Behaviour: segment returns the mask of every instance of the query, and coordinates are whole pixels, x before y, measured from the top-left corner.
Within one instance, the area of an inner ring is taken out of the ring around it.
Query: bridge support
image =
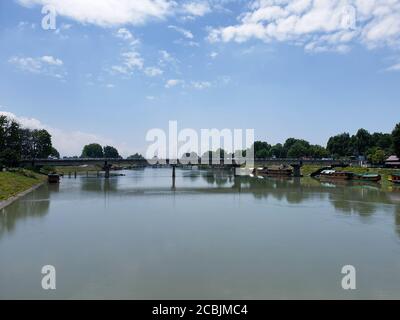
[[[105,161],[104,168],[105,174],[105,178],[108,179],[110,178],[110,170],[112,166],[110,163],[109,165],[107,161]]]
[[[175,179],[176,175],[176,165],[172,165],[172,178]]]
[[[301,170],[302,165],[300,164],[294,164],[290,165],[293,167],[293,176],[296,177],[302,177]]]

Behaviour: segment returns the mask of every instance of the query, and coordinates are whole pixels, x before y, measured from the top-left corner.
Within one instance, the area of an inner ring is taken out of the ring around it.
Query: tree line
[[[22,127],[18,122],[3,115],[0,115],[0,167],[4,166],[13,167],[18,166],[21,159],[47,158],[53,156],[51,157],[59,158],[60,156],[57,150],[52,145],[52,139],[50,134],[44,129],[38,130],[34,130]]]
[[[377,132],[372,134],[364,129],[359,129],[355,135],[351,135],[348,133],[339,134],[329,138],[326,147],[318,145],[311,145],[308,141],[300,139],[292,138],[287,139],[284,144],[279,143],[272,146],[266,142],[258,141],[254,143],[254,153],[256,158],[268,158],[272,157],[279,158],[313,158],[317,159],[328,158],[342,158],[363,157],[373,164],[382,164],[389,156],[394,154],[400,157],[400,123],[395,126],[391,133],[383,133]]]
[[[359,129],[356,134],[343,133],[330,137],[326,146],[314,145],[304,139],[289,138],[283,143],[272,145],[264,141],[256,141],[253,146],[255,158],[312,158],[317,159],[328,158],[338,158],[364,157],[374,164],[382,164],[388,156],[394,154],[400,157],[400,123],[398,123],[391,133],[383,133],[379,132],[371,133],[364,129]],[[51,136],[45,129],[35,130],[24,128],[16,121],[1,114],[0,119],[0,166],[17,166],[21,159],[47,158],[49,157],[60,158],[59,152],[53,147]],[[112,146],[102,146],[96,142],[84,146],[80,158],[121,158],[117,149]],[[209,155],[211,157],[217,154],[222,158],[228,154],[223,149],[206,152],[203,156]],[[145,159],[142,155],[136,153],[127,159]],[[197,154],[189,154],[190,158],[196,158]],[[243,150],[243,156],[247,152]]]

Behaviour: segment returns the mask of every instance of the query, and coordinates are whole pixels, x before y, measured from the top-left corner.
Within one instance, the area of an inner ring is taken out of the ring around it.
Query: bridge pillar
[[[105,162],[104,168],[105,174],[105,178],[108,179],[110,178],[110,174],[111,164],[110,166],[106,160]]]
[[[294,177],[302,177],[301,172],[301,166],[303,165],[299,164],[294,164],[292,165],[293,169],[293,173]]]
[[[175,179],[176,175],[176,165],[172,165],[172,178]]]

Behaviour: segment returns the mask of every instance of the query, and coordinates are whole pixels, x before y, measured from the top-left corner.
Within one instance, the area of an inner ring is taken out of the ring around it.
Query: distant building
[[[385,162],[385,166],[395,168],[400,168],[400,160],[397,156],[393,155],[389,157]]]

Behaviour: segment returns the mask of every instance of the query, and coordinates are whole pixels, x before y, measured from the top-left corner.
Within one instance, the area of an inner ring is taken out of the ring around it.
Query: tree
[[[140,160],[145,160],[145,159],[141,154],[137,153],[135,153],[135,154],[128,157],[127,159]]]
[[[104,156],[103,149],[100,145],[96,143],[92,143],[84,146],[81,156],[81,158],[103,158]]]
[[[389,154],[390,152],[391,154],[391,149],[393,144],[392,135],[387,133],[375,133],[373,134],[372,135],[372,146],[374,147],[378,147],[380,148]]]
[[[58,151],[58,150],[53,147],[52,146],[52,150],[49,156],[56,158],[56,159],[60,159],[60,155]]]
[[[105,146],[103,150],[104,154],[104,158],[112,159],[116,159],[121,157],[120,156],[117,149],[111,146]]]
[[[394,152],[400,159],[400,123],[398,123],[395,127],[392,133],[393,147]]]
[[[289,158],[299,158],[310,155],[309,154],[309,148],[308,141],[306,144],[304,141],[298,140],[290,147],[287,154]]]
[[[367,156],[369,162],[370,162],[373,164],[383,164],[385,161],[387,157],[386,153],[382,149],[378,147],[373,147],[375,148],[370,149]]]
[[[282,144],[279,143],[271,147],[271,152],[272,156],[273,156],[277,158],[285,158],[287,153]]]
[[[288,138],[285,142],[283,148],[284,146],[284,149],[288,150],[299,140],[295,138]]]
[[[329,156],[329,152],[323,147],[319,145],[311,145],[310,148],[310,154],[313,158],[320,159],[325,158]]]
[[[372,140],[372,136],[371,135],[367,130],[363,129],[359,129],[353,139],[353,144],[354,150],[357,155],[366,155],[366,151],[371,147]]]
[[[43,130],[34,130],[32,134],[33,136],[33,142],[34,158],[41,158],[45,159],[49,157],[53,150],[51,138],[51,136],[46,130],[42,129]]]
[[[257,141],[254,144],[254,154],[255,158],[267,158],[272,156],[271,151],[271,144],[270,146],[267,142]]]
[[[46,130],[42,129],[43,130],[37,130],[23,129],[19,132],[21,132],[21,152],[22,158],[28,159],[41,158],[45,159],[52,155],[53,149],[52,143],[51,136]]]
[[[349,156],[351,152],[350,153],[351,147],[351,139],[349,133],[344,133],[331,137],[328,141],[327,146],[327,150],[328,150],[330,154],[336,157],[342,157]]]
[[[20,125],[14,120],[9,119],[5,116],[0,116],[0,163],[1,163],[7,166],[17,166],[19,161],[21,157],[21,136]]]

